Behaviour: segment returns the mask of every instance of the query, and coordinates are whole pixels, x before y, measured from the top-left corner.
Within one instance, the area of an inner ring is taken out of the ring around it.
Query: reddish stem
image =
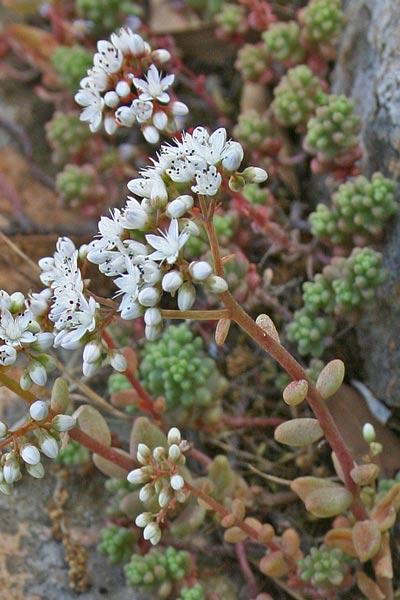
[[[123,374],[127,377],[129,381],[138,394],[141,399],[140,408],[145,412],[151,415],[156,421],[160,421],[160,415],[155,408],[153,400],[150,395],[143,387],[137,379],[134,374],[129,368]],[[102,334],[103,339],[107,344],[110,349],[116,349],[115,343],[107,331],[104,330]]]
[[[244,576],[246,580],[248,589],[251,597],[256,597],[258,593],[257,583],[248,561],[246,553],[244,542],[240,542],[235,545],[235,549],[238,560]]]
[[[73,439],[93,452],[101,456],[111,462],[128,471],[132,470],[137,466],[135,461],[131,458],[119,453],[118,451],[103,444],[84,432],[78,428],[75,427],[68,431],[68,435]]]

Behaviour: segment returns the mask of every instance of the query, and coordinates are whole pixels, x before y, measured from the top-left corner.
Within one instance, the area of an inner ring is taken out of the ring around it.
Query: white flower
[[[1,314],[0,319],[0,337],[8,346],[17,347],[24,343],[33,343],[37,337],[29,330],[29,328],[33,320],[33,314],[28,310],[22,315],[17,316],[14,318],[12,314],[6,309],[4,309]],[[11,354],[8,356],[12,356],[12,352]]]
[[[92,132],[96,132],[100,127],[102,120],[102,114],[104,106],[104,101],[100,96],[100,92],[95,88],[89,87],[84,89],[80,89],[75,96],[75,100],[79,105],[84,107],[84,109],[80,115],[80,120],[89,122],[89,127]]]
[[[152,116],[153,112],[153,103],[148,100],[136,99],[131,103],[130,109],[139,123],[144,123],[150,120]]]
[[[115,47],[111,42],[103,40],[99,40],[97,43],[98,54],[97,52],[94,56],[94,65],[102,67],[106,73],[113,74],[119,71],[122,64],[123,59],[123,55],[119,48]]]
[[[129,197],[125,207],[122,215],[120,219],[120,223],[124,228],[129,229],[140,229],[144,228],[147,224],[149,220],[149,214],[143,209],[141,204],[133,197]]]
[[[189,238],[190,236],[189,231],[183,231],[179,233],[178,223],[177,219],[172,219],[169,228],[167,232],[163,232],[159,229],[161,236],[150,234],[146,235],[146,241],[156,250],[148,257],[155,261],[167,262],[169,264],[175,263],[178,258],[180,250]]]
[[[217,170],[215,166],[211,166],[201,171],[197,171],[195,175],[196,183],[191,189],[196,193],[209,196],[214,196],[218,191],[220,187],[222,180],[221,174]]]
[[[174,80],[175,76],[170,74],[162,78],[154,64],[149,67],[145,80],[134,77],[132,79],[135,86],[142,92],[139,97],[142,100],[149,100],[156,99],[160,102],[164,103],[168,103],[170,99],[169,95],[164,91],[171,86]]]
[[[139,34],[133,33],[130,28],[121,28],[119,34],[113,33],[111,35],[111,40],[114,46],[120,50],[125,54],[129,52],[135,56],[145,55],[147,52],[146,44]]]

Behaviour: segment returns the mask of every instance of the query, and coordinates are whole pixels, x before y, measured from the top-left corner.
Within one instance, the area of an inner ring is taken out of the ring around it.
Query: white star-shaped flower
[[[198,194],[210,196],[214,196],[218,191],[220,187],[222,180],[221,174],[217,170],[215,166],[209,166],[208,169],[204,169],[201,171],[197,171],[195,175],[196,185],[191,187],[192,191]]]
[[[164,91],[172,85],[175,77],[173,74],[168,75],[162,78],[154,64],[149,67],[145,80],[134,77],[131,78],[135,86],[142,92],[139,97],[140,100],[149,100],[156,99],[160,102],[164,103],[168,103],[170,99],[169,95]]]
[[[156,250],[149,257],[150,260],[163,262],[165,261],[169,264],[174,264],[179,256],[179,251],[190,237],[190,233],[186,230],[179,233],[178,223],[177,219],[172,219],[168,231],[166,232],[159,230],[161,235],[149,234],[145,236],[147,242]]]

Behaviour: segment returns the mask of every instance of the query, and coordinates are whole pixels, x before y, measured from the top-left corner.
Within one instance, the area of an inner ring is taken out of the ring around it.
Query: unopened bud
[[[39,401],[36,401],[31,405],[29,410],[31,418],[36,421],[41,421],[47,418],[48,414],[48,407],[46,402],[38,400]]]
[[[26,469],[30,476],[39,479],[43,478],[45,474],[45,470],[42,463],[40,461],[38,464],[32,465],[26,464]]]
[[[208,262],[204,261],[194,261],[189,266],[189,272],[195,281],[203,281],[207,279],[212,274],[213,270],[212,266]]]
[[[53,418],[51,425],[53,429],[60,432],[64,432],[76,426],[76,420],[72,416],[60,414]]]
[[[205,282],[208,288],[212,293],[219,294],[226,292],[228,289],[228,285],[225,279],[219,276],[215,275],[211,275]]]
[[[143,528],[153,521],[153,514],[150,512],[143,512],[137,516],[135,520],[135,524],[139,527]]]
[[[34,360],[30,362],[28,368],[28,372],[31,379],[36,385],[42,386],[46,384],[47,380],[47,372],[45,368],[39,361]]]
[[[20,455],[24,462],[31,465],[34,465],[40,462],[40,453],[37,447],[30,444],[24,444],[20,450]]]
[[[122,373],[126,371],[127,367],[127,362],[123,354],[119,351],[111,351],[109,355],[109,360],[112,367],[115,370]]]
[[[25,305],[25,299],[24,295],[20,292],[13,292],[10,297],[11,303],[9,308],[10,312],[14,314],[22,311]]]
[[[140,468],[132,471],[127,475],[127,479],[129,483],[134,484],[146,483],[149,479],[149,474],[147,470],[148,469]]]
[[[152,144],[155,144],[159,142],[160,136],[156,127],[150,125],[146,125],[142,130],[143,136],[145,137],[146,141]]]
[[[376,438],[376,434],[375,429],[371,423],[365,423],[362,430],[363,438],[365,442],[369,443],[374,442]]]
[[[194,287],[191,283],[186,282],[179,288],[177,301],[179,310],[183,311],[190,310],[192,307],[196,298],[196,291]]]
[[[168,432],[168,444],[171,445],[176,444],[180,444],[181,440],[181,434],[179,429],[175,427],[172,427]]]
[[[97,362],[100,358],[102,353],[102,345],[95,341],[91,341],[85,345],[83,352],[83,361],[87,363],[93,363]]]
[[[175,490],[179,490],[183,488],[184,486],[184,480],[182,476],[180,475],[173,475],[172,477],[171,475],[170,481],[171,487]]]
[[[5,438],[8,432],[8,427],[4,422],[0,421],[0,438]]]
[[[47,432],[40,435],[39,442],[40,448],[43,454],[52,459],[56,458],[59,452],[59,444],[55,438],[51,436]]]
[[[261,183],[267,180],[268,176],[267,172],[263,169],[259,167],[248,167],[240,174],[244,179],[246,183]]]

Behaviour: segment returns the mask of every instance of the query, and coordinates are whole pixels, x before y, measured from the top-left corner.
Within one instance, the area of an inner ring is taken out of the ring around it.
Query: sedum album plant
[[[353,592],[355,584],[369,599],[394,599],[390,535],[400,504],[400,484],[396,481],[384,491],[377,483],[379,469],[373,460],[382,450],[371,425],[364,426],[365,457],[357,464],[325,402],[338,391],[345,377],[345,364],[338,359],[303,367],[283,344],[278,329],[269,314],[250,314],[246,306],[272,305],[267,271],[260,276],[234,240],[240,235],[245,248],[248,237],[238,224],[237,213],[251,220],[254,236],[260,234],[292,254],[306,248],[286,232],[284,218],[276,219],[277,203],[271,192],[261,185],[267,180],[266,165],[275,174],[305,158],[305,153],[284,160],[279,153],[286,143],[284,127],[296,132],[315,173],[331,171],[338,180],[358,171],[360,121],[349,98],[329,95],[324,77],[344,20],[338,0],[313,0],[292,20],[278,22],[267,3],[248,1],[224,3],[216,16],[220,36],[239,38],[251,28],[260,34],[260,43],[241,49],[235,65],[250,82],[277,83],[269,110],[243,112],[234,131],[239,141],[232,140],[223,126],[212,131],[200,125],[177,132],[189,108],[172,93],[174,75],[161,73],[171,55],[166,49],[152,50],[148,42],[127,26],[97,42],[97,51],[74,99],[83,109],[80,115],[56,113],[46,132],[60,164],[66,165],[56,182],[67,204],[78,205],[98,190],[94,166],[69,165],[67,160],[92,146],[82,124],[95,134],[103,125],[107,136],[137,126],[149,144],[158,144],[156,153],[127,183],[129,194],[123,205],[100,217],[95,239],[78,247],[68,237],[59,237],[54,254],[40,260],[37,269],[44,288],[25,297],[21,292],[0,293],[0,383],[25,400],[29,407],[23,420],[14,428],[0,422],[0,491],[8,495],[24,473],[40,479],[45,475],[43,456],[76,466],[87,460],[89,450],[97,467],[107,476],[113,499],[99,549],[113,562],[125,562],[126,583],[163,599],[208,600],[236,597],[225,580],[211,585],[202,574],[200,550],[192,542],[198,532],[222,527],[225,551],[232,545],[252,598],[266,600],[265,576],[292,595],[298,589],[305,597],[334,599]],[[321,356],[334,332],[338,315],[353,315],[365,304],[370,304],[385,275],[380,254],[363,243],[380,234],[385,220],[395,213],[393,184],[376,173],[369,182],[364,176],[344,182],[333,195],[332,209],[320,204],[310,218],[313,233],[344,252],[328,260],[324,269],[303,285],[303,305],[285,329],[289,341],[298,343],[299,355]],[[302,475],[287,480],[256,471],[274,483],[285,485],[302,501],[307,518],[329,522],[317,546],[308,549],[296,528],[263,520],[260,486],[252,485],[222,453],[209,457],[200,449],[199,432],[218,432],[228,423],[233,427],[275,427],[274,440],[294,456],[314,452],[317,443],[330,449],[335,476]],[[287,417],[224,417],[223,396],[228,384],[215,358],[234,326],[251,340],[255,351],[250,368],[258,368],[266,352],[285,372],[282,412]],[[82,374],[87,380],[107,365],[117,372],[110,379],[111,404],[68,371],[58,357],[58,350],[79,352]],[[118,447],[99,408],[133,421],[129,449]],[[117,341],[124,327],[144,334],[145,341],[139,354]],[[190,321],[212,333],[215,357],[208,357]],[[90,403],[75,408],[68,381],[85,394]],[[243,145],[258,166],[245,166]],[[91,14],[92,6],[79,1],[79,12]],[[105,29],[97,15],[92,27]],[[117,409],[129,406],[132,417]],[[350,252],[350,240],[361,244]],[[173,139],[159,145],[162,135]],[[23,365],[17,381],[15,367]],[[206,2],[209,15],[217,12]],[[62,377],[50,379],[56,369]]]

